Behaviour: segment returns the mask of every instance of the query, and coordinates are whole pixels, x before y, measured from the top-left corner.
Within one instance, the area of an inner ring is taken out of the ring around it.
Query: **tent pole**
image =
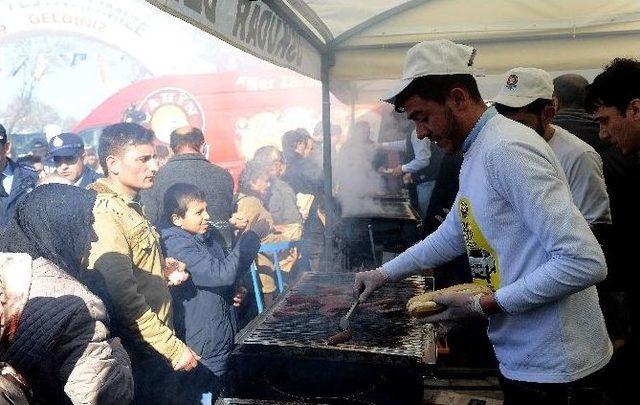
[[[334,257],[334,246],[333,237],[335,222],[335,212],[333,203],[332,186],[332,166],[331,121],[330,101],[329,78],[329,70],[331,58],[329,53],[326,52],[322,54],[321,72],[322,94],[322,112],[323,134],[323,171],[324,175],[323,190],[324,199],[326,214],[325,235],[325,242],[326,264],[332,264]]]

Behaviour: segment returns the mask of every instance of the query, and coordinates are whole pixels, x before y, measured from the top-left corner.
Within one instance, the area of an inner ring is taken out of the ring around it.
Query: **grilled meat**
[[[331,336],[326,340],[326,344],[332,346],[338,345],[338,344],[347,342],[348,341],[353,337],[353,334],[351,330],[345,330],[347,331],[342,331],[336,334]]]

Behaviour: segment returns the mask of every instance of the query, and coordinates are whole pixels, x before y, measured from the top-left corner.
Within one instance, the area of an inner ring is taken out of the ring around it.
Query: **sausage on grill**
[[[345,331],[342,331],[332,336],[327,339],[326,344],[332,346],[349,341],[351,339],[353,335],[350,329]]]

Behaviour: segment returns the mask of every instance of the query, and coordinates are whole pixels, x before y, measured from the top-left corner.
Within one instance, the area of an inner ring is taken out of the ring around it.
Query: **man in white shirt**
[[[599,389],[585,390],[585,386],[598,387],[599,371],[610,361],[612,350],[594,285],[606,278],[606,266],[603,253],[587,223],[574,204],[561,166],[548,144],[527,127],[504,117],[485,105],[471,73],[476,49],[444,40],[420,42],[408,51],[401,81],[385,99],[416,123],[418,135],[426,137],[450,154],[463,149],[464,157],[460,173],[460,188],[454,204],[442,225],[433,233],[380,268],[356,274],[355,289],[363,300],[382,285],[439,265],[467,251],[475,283],[491,286],[493,293],[484,294],[452,293],[440,295],[433,300],[446,308],[443,312],[424,318],[428,322],[458,322],[471,317],[489,317],[488,333],[499,362],[505,405],[552,404],[600,404]]]
[[[417,208],[422,217],[425,216],[434,186],[440,160],[432,161],[433,156],[431,148],[432,146],[430,141],[418,136],[415,129],[410,133],[405,141],[388,142],[382,145],[387,149],[395,149],[404,151],[409,161],[392,169],[391,174],[397,176],[403,176],[404,182],[412,182],[415,184],[417,196]]]
[[[551,147],[559,161],[567,178],[574,202],[590,225],[611,224],[611,216],[609,198],[604,178],[602,161],[599,155],[593,148],[573,134],[558,126],[551,124],[556,112],[553,102],[553,82],[550,74],[541,69],[520,67],[512,69],[506,73],[499,92],[493,101],[498,112],[535,130]]]

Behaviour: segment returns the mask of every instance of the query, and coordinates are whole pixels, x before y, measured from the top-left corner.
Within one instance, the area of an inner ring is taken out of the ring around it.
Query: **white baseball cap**
[[[495,103],[515,108],[523,107],[533,102],[537,99],[552,99],[554,90],[553,81],[549,73],[541,69],[517,67],[508,71],[505,76],[502,82],[502,86],[498,94],[492,101]]]
[[[465,45],[455,43],[448,40],[421,41],[408,50],[406,57],[402,77],[398,83],[384,96],[382,100],[390,103],[394,103],[395,97],[405,89],[414,79],[425,76],[434,75],[472,74],[476,73],[472,66],[477,51],[472,47]]]

